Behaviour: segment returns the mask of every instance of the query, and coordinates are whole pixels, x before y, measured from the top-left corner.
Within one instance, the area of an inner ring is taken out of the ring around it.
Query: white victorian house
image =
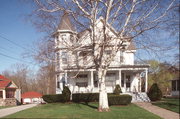
[[[55,48],[56,66],[55,64],[56,72],[56,94],[62,93],[63,85],[67,85],[72,93],[95,93],[99,92],[98,82],[97,75],[95,68],[91,68],[85,69],[76,67],[76,64],[83,66],[84,65],[88,65],[93,63],[92,60],[89,64],[85,62],[92,57],[87,55],[88,49],[88,45],[90,42],[88,29],[79,33],[76,32],[70,19],[66,13],[62,18],[59,25],[57,31],[53,35],[55,42]],[[124,94],[131,94],[133,97],[133,101],[148,101],[146,93],[147,91],[148,81],[147,77],[148,69],[149,65],[138,64],[134,64],[134,56],[136,52],[136,48],[134,42],[126,42],[127,47],[126,50],[118,51],[106,74],[106,79],[105,83],[107,92],[112,93],[118,83],[119,84]],[[69,52],[64,44],[62,44],[62,41],[67,41],[67,43],[71,43],[75,44],[76,43],[86,44],[87,48],[84,48],[87,50],[77,52],[75,53]],[[109,27],[109,32],[112,36],[116,37],[116,32],[113,28]],[[97,27],[101,26],[102,22],[102,17],[97,22]],[[107,49],[106,54],[111,53],[111,51]],[[87,57],[81,57],[85,55]]]

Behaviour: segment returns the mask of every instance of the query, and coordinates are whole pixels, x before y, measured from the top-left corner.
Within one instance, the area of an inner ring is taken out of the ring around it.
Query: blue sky
[[[18,46],[4,39],[5,38],[6,38],[25,48],[32,47],[33,42],[35,42],[39,40],[43,35],[42,33],[38,32],[35,28],[31,23],[26,21],[25,19],[26,15],[27,15],[32,12],[32,7],[29,3],[23,2],[20,0],[0,0],[0,72],[1,72],[7,69],[10,69],[13,64],[19,63],[23,63],[28,65],[32,68],[37,68],[37,66],[35,67],[32,62],[30,65],[28,58],[24,59],[22,57],[22,53],[24,53],[25,49]],[[172,37],[168,37],[166,32],[163,32],[157,39],[162,40],[169,39]],[[153,57],[152,56],[148,56],[146,52],[138,52],[140,51],[136,52],[141,55],[144,59],[148,59]],[[19,60],[17,60],[3,56],[1,55],[3,54],[17,59]],[[173,51],[169,51],[170,54],[174,52],[178,52],[178,48]],[[172,60],[172,58],[166,56],[165,60]],[[167,52],[163,53],[164,57]],[[156,58],[155,56],[152,58]]]
[[[24,59],[22,59],[22,53],[26,52],[24,51],[26,50],[2,38],[1,37],[1,36],[6,38],[10,40],[23,47],[32,47],[33,42],[35,42],[41,38],[42,34],[42,33],[37,32],[30,22],[25,21],[25,15],[29,14],[32,10],[30,4],[28,4],[19,0],[1,0],[0,3],[0,55],[0,72],[6,69],[7,69],[11,68],[12,64],[19,63],[23,63],[28,65],[32,65],[30,66],[33,67],[33,65],[29,64],[28,58]],[[20,60],[17,60],[3,56],[1,55],[4,54]]]

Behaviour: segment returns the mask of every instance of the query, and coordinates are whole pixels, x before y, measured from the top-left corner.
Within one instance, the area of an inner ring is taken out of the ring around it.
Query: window
[[[56,53],[56,61],[58,68],[60,64],[59,65],[59,60],[60,58],[59,53]]]
[[[14,95],[15,91],[13,90],[9,90],[7,91],[6,92],[6,98],[14,98]]]
[[[173,80],[172,83],[172,91],[176,91],[176,80]]]
[[[109,55],[113,52],[111,50],[107,50],[104,52],[108,55]]]
[[[61,38],[63,42],[66,40],[66,35],[61,35]]]
[[[72,35],[70,35],[70,41],[71,43],[75,43],[74,38],[74,36]]]
[[[57,46],[61,45],[60,44],[59,37],[57,35],[56,40]]]
[[[0,98],[3,98],[3,91],[0,91]]]
[[[87,78],[88,77],[87,74],[81,74],[77,75],[77,78]]]
[[[180,83],[178,79],[177,81],[177,91],[179,91],[179,83]]]
[[[124,87],[124,73],[122,73],[121,78],[121,86]]]
[[[67,52],[62,52],[61,56],[62,58],[62,62],[63,64],[67,64]]]
[[[124,62],[124,58],[123,53],[124,52],[120,51],[120,63],[123,63]]]
[[[81,87],[87,87],[88,86],[88,82],[76,82],[76,86]]]
[[[57,80],[56,78],[57,82],[57,88],[60,88],[59,75],[57,75]]]
[[[116,74],[114,73],[108,73],[106,74],[106,78],[105,85],[108,86],[114,86],[115,84],[114,80],[115,81]]]
[[[83,63],[86,64],[87,62],[87,60],[88,52],[83,51],[79,53],[79,56],[81,56],[83,60]]]
[[[126,87],[128,87],[129,89],[130,85],[130,75],[126,75]]]

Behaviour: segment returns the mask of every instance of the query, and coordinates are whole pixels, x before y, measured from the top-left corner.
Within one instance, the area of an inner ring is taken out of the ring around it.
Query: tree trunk
[[[99,84],[99,104],[98,111],[102,112],[105,111],[109,111],[108,99],[105,85],[105,73],[106,75],[105,71],[103,72],[102,70],[98,70],[98,74]]]

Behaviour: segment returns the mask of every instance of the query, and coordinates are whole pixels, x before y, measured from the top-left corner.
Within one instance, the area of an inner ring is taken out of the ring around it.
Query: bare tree
[[[176,1],[174,0],[166,2],[159,0],[74,0],[70,1],[64,0],[65,1],[51,0],[42,1],[38,0],[34,0],[36,4],[37,11],[33,18],[35,17],[36,19],[34,23],[40,29],[46,32],[51,35],[58,22],[57,19],[60,16],[65,13],[69,15],[72,18],[75,25],[78,29],[77,32],[83,31],[89,33],[90,42],[84,45],[81,43],[83,39],[77,40],[77,44],[68,43],[67,41],[63,40],[60,43],[67,47],[68,52],[90,51],[84,54],[82,58],[86,57],[88,55],[92,56],[90,57],[85,64],[89,63],[93,61],[92,66],[88,65],[78,66],[79,68],[83,68],[85,69],[94,67],[98,73],[99,85],[100,88],[99,93],[99,111],[108,111],[109,108],[106,89],[105,84],[105,79],[106,73],[116,54],[120,50],[125,50],[130,44],[133,41],[140,45],[142,47],[150,48],[154,51],[153,46],[146,46],[147,43],[153,45],[158,48],[154,41],[149,43],[146,39],[137,39],[141,36],[146,32],[159,27],[163,25],[163,23],[168,19],[163,19],[166,17]],[[109,30],[113,30],[115,35],[110,34]],[[96,25],[101,21],[102,24],[99,26]],[[106,51],[111,50],[112,52],[107,54]],[[75,39],[79,39],[77,36]]]

